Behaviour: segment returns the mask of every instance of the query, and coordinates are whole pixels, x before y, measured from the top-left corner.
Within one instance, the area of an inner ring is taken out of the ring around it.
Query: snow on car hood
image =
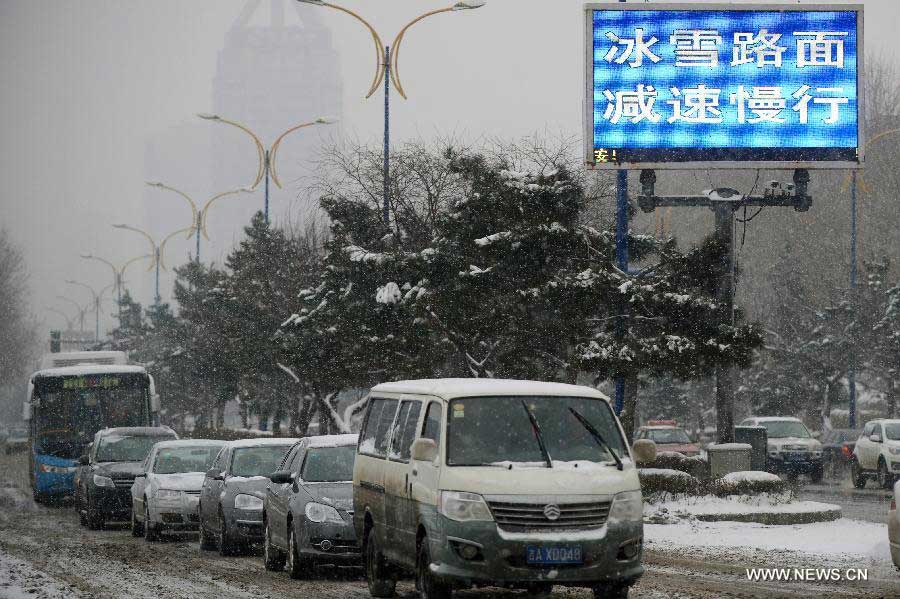
[[[269,478],[265,476],[241,477],[243,476],[233,476],[226,479],[226,490],[235,494],[250,494],[261,498],[265,498],[265,492],[267,487],[271,482]]]
[[[205,475],[203,472],[195,472],[191,473],[169,474],[160,474],[154,473],[150,475],[150,485],[156,489],[163,489],[187,491],[200,491]]]
[[[341,482],[339,483],[302,483],[303,488],[316,502],[321,503],[345,510],[352,510],[352,482]]]

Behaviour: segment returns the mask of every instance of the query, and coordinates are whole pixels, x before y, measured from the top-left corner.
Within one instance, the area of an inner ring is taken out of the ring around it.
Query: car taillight
[[[850,457],[853,452],[849,445],[844,444],[843,446],[842,444],[842,452],[845,456]]]
[[[894,499],[893,498],[890,504],[889,510],[894,511],[896,511],[896,500]]]

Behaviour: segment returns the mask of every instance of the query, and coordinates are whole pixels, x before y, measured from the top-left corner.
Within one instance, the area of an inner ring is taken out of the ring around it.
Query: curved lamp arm
[[[90,286],[81,282],[73,280],[66,280],[65,282],[68,284],[79,286],[88,290],[92,295],[95,302],[99,302],[99,296],[95,290]]]
[[[151,248],[151,253],[153,256],[153,260],[148,268],[148,272],[152,270],[158,258],[158,254],[157,251],[158,247],[152,237],[147,232],[135,227],[124,224],[111,225],[115,228],[132,231],[140,234],[145,237],[150,244]]]
[[[98,256],[95,256],[91,254],[82,254],[81,257],[83,259],[90,260],[94,260],[105,264],[111,268],[113,272],[114,276],[114,281],[119,281],[120,279],[119,269],[110,261]]]
[[[252,139],[256,147],[258,155],[258,171],[253,183],[249,186],[252,190],[260,183],[265,173],[266,153],[264,146],[256,134],[247,127],[235,121],[222,118],[218,115],[201,113],[196,116],[205,120],[209,120],[226,124],[237,128],[248,134]]]
[[[214,202],[221,198],[241,193],[252,193],[252,188],[240,188],[240,189],[224,192],[217,195],[208,200],[202,209],[200,226],[205,239],[209,241],[210,239],[208,235],[206,225],[208,217],[208,213],[209,209]]]
[[[189,196],[185,193],[175,188],[159,182],[147,182],[148,186],[156,187],[176,193],[189,203],[192,211],[192,226],[199,226],[197,203]]]
[[[395,38],[391,48],[391,59],[392,63],[390,71],[391,80],[397,90],[404,99],[408,99],[406,93],[402,85],[399,75],[399,53],[402,42],[407,31],[415,24],[431,16],[449,12],[455,12],[463,10],[472,10],[483,7],[487,2],[479,0],[468,0],[458,2],[450,7],[430,11],[416,18],[403,27]]]
[[[51,307],[47,307],[46,310],[50,312],[58,315],[63,317],[66,323],[67,330],[71,331],[73,328],[72,324],[72,320],[65,313],[60,310]]]
[[[167,271],[165,264],[164,256],[165,248],[168,242],[173,238],[178,235],[187,231],[189,235],[192,231],[196,231],[194,227],[190,227],[178,230],[172,233],[163,239],[160,245],[159,252],[160,265],[164,271]]]
[[[139,256],[125,262],[119,271],[120,280],[124,286],[125,278],[125,273],[127,268],[131,265],[141,260],[145,259],[149,259],[153,260],[154,256],[150,254],[146,254],[148,255]],[[190,229],[193,230],[193,228]]]
[[[346,13],[363,24],[371,34],[374,44],[376,63],[376,72],[372,83],[365,97],[368,98],[376,91],[383,80],[384,52],[384,45],[379,35],[372,25],[357,13],[347,8],[319,0],[298,0],[299,2],[327,7]]]
[[[277,176],[276,169],[276,155],[281,143],[285,137],[294,132],[301,129],[317,125],[330,124],[336,122],[336,119],[325,117],[321,117],[313,121],[297,125],[289,129],[280,135],[273,144],[269,153],[269,166],[273,181],[279,188],[283,187]]]
[[[83,315],[87,310],[90,307],[88,306],[83,307],[74,300],[65,296],[61,295],[57,295],[56,298],[71,303],[75,308],[76,312]]]

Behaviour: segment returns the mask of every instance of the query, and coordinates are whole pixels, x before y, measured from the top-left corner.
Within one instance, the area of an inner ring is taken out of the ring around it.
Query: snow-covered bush
[[[653,497],[663,494],[670,495],[695,495],[700,492],[701,484],[699,480],[690,474],[678,470],[657,468],[642,468],[638,471],[641,484],[641,489],[645,499],[652,502]]]
[[[666,451],[657,453],[656,460],[651,463],[643,464],[646,468],[659,469],[668,469],[683,472],[701,480],[708,478],[708,465],[706,461],[699,456],[693,457],[689,457],[677,452]]]
[[[730,473],[709,482],[709,492],[717,496],[740,495],[781,494],[787,490],[787,484],[775,474],[756,471],[747,471]]]

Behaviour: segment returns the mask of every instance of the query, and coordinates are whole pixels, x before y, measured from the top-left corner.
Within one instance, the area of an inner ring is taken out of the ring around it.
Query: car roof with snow
[[[338,435],[324,435],[305,437],[304,439],[310,448],[327,447],[354,446],[358,443],[359,434],[340,434]]]
[[[587,397],[608,401],[607,397],[596,389],[590,387],[560,383],[499,379],[446,379],[427,379],[402,381],[379,384],[371,390],[371,394],[386,393],[431,395],[447,399],[465,397],[530,396]]]
[[[115,365],[93,364],[86,363],[77,365],[46,369],[38,371],[33,374],[33,378],[46,377],[73,376],[80,376],[98,374],[146,374],[146,370],[144,367],[135,365]]]
[[[160,449],[184,447],[206,447],[217,446],[221,447],[227,443],[223,440],[195,439],[181,439],[179,440],[174,440],[157,442],[154,446],[156,449]]]
[[[783,421],[802,422],[799,418],[787,416],[772,416],[768,417],[751,417],[745,420],[752,420],[758,422],[770,422]]]
[[[228,447],[233,448],[244,448],[268,446],[289,446],[294,444],[300,440],[298,438],[280,437],[263,437],[261,438],[255,438],[236,440],[227,442]]]
[[[160,427],[118,427],[101,429],[98,433],[100,438],[111,436],[154,436],[167,435],[177,439],[176,433],[169,427],[162,426]]]

